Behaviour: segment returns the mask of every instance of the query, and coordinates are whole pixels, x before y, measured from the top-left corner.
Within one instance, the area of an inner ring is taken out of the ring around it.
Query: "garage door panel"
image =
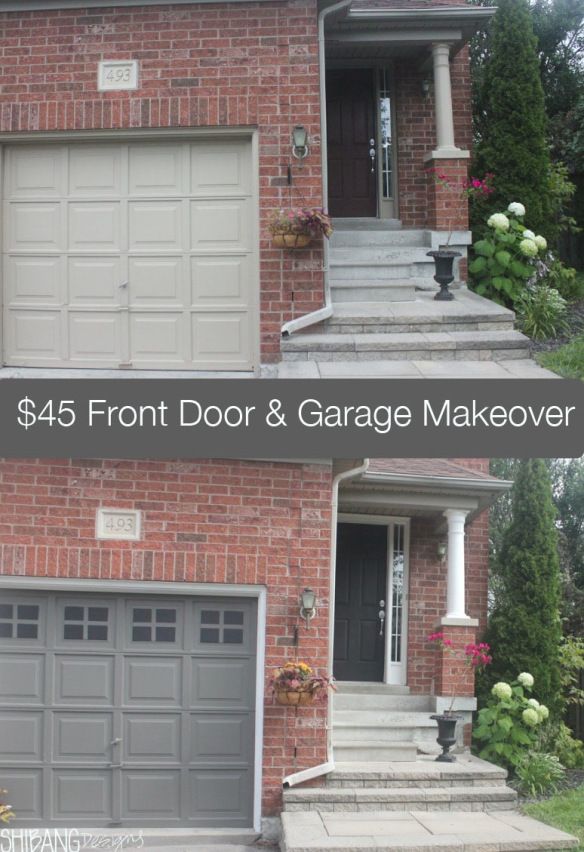
[[[113,252],[121,252],[121,218],[119,202],[104,202],[71,202],[68,206],[68,251],[98,252],[107,250]]]
[[[247,313],[208,312],[204,314],[193,314],[192,321],[193,358],[196,361],[214,361],[225,364],[236,363],[245,363],[250,357],[250,343],[248,331]]]
[[[25,820],[40,820],[44,812],[43,801],[42,769],[30,768],[32,769],[20,769],[12,770],[2,769],[2,787],[7,790],[6,799],[18,816],[19,823]]]
[[[152,821],[158,819],[170,819],[178,821],[180,814],[179,810],[180,796],[180,775],[178,771],[137,770],[123,771],[122,794],[122,815],[128,819],[145,820]]]
[[[117,257],[70,257],[68,264],[68,283],[69,303],[74,307],[94,305],[101,305],[118,306],[120,302],[121,285],[124,281],[121,266],[121,260]]]
[[[131,251],[174,251],[181,250],[183,241],[182,228],[182,201],[144,201],[142,202],[129,202],[129,247]]]
[[[69,165],[68,176],[69,194],[73,197],[99,197],[123,194],[121,178],[121,150],[119,146],[99,146],[70,146],[69,151]]]
[[[43,203],[35,202],[17,202],[11,205],[11,212],[7,221],[8,231],[6,242],[6,249],[11,252],[43,252],[49,250],[60,251],[64,249],[61,225],[61,210],[59,202],[47,202]]]
[[[248,714],[224,714],[215,713],[202,715],[195,714],[191,715],[190,762],[195,763],[199,762],[216,764],[238,762],[247,763],[252,757],[250,750],[253,739],[252,717]]]
[[[156,146],[129,145],[129,194],[134,195],[153,196],[151,195],[174,195],[179,196],[184,194],[184,145],[163,145],[157,144]]]
[[[250,805],[249,798],[249,773],[245,770],[193,770],[190,774],[190,797],[191,805],[199,817],[214,820],[220,819],[224,824],[230,821],[243,826],[249,818]]]
[[[113,703],[114,689],[114,656],[72,656],[56,655],[55,660],[55,687],[54,704],[59,705],[85,704],[96,705],[108,705]]]
[[[100,762],[111,762],[111,742],[113,738],[113,717],[111,713],[65,713],[53,714],[53,760],[58,761],[85,761],[89,760]]]
[[[177,713],[173,715],[167,714],[125,714],[123,743],[125,763],[131,762],[172,761],[181,762],[181,715]]]
[[[130,355],[132,363],[155,365],[171,364],[175,365],[184,363],[184,331],[185,321],[182,313],[171,313],[163,314],[158,313],[133,313],[130,318]]]
[[[13,761],[41,761],[43,757],[42,721],[43,717],[42,712],[22,711],[14,712],[0,711],[0,763],[9,763]]]
[[[30,257],[8,256],[6,262],[6,270],[5,275],[7,304],[12,305],[24,304],[57,306],[61,303],[62,273],[63,268],[61,257]]]
[[[125,702],[129,706],[137,704],[143,705],[161,705],[179,707],[181,703],[182,685],[182,659],[127,657],[124,661],[124,679],[126,687]]]
[[[6,332],[8,340],[8,351],[12,353],[11,360],[16,362],[20,359],[25,363],[37,358],[41,358],[48,362],[55,362],[60,360],[61,316],[58,310],[51,311],[27,310],[12,308],[6,313]]]
[[[86,312],[70,312],[68,319],[69,323],[69,353],[72,361],[118,364],[121,360],[122,330],[122,314],[104,311]]]
[[[215,659],[192,659],[192,687],[191,704],[193,708],[207,709],[211,708],[240,710],[245,708],[250,709],[253,705],[253,662],[250,658],[234,659],[226,659],[222,657]]]
[[[249,284],[252,275],[250,270],[252,259],[250,255],[228,256],[200,256],[191,258],[191,301],[194,306],[216,307],[226,309],[245,308],[250,301]]]
[[[214,252],[251,250],[251,212],[247,200],[206,201],[191,201],[191,251],[209,251]]]
[[[4,704],[42,704],[43,700],[45,669],[45,658],[43,654],[33,655],[23,655],[4,653],[0,658],[0,701]]]
[[[128,291],[130,307],[182,307],[183,301],[183,272],[184,266],[182,257],[149,258],[145,257],[130,257],[129,262],[129,284]]]
[[[12,199],[32,197],[57,197],[61,195],[63,182],[63,150],[61,146],[48,145],[37,147],[26,146],[19,148],[8,149],[6,156],[6,185],[5,197]]]
[[[212,142],[194,144],[191,148],[191,191],[192,195],[210,196],[251,194],[251,159],[248,145],[239,141],[224,142],[220,145]]]
[[[51,786],[53,799],[52,808],[52,816],[56,819],[78,819],[80,813],[86,818],[105,820],[112,820],[112,800],[111,775],[108,770],[68,770],[54,769],[52,775],[52,781]]]

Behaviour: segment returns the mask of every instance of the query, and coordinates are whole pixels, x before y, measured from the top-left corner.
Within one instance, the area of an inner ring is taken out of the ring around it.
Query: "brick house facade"
[[[4,197],[7,204],[4,364],[16,366],[259,371],[260,366],[279,361],[282,331],[316,323],[327,314],[328,253],[319,240],[300,252],[273,248],[266,226],[273,209],[322,204],[335,215],[336,194],[343,194],[343,216],[360,215],[361,194],[367,193],[368,217],[400,220],[404,229],[426,229],[434,244],[451,227],[463,247],[468,241],[466,211],[453,208],[425,171],[433,166],[456,178],[465,175],[471,138],[469,62],[465,42],[491,11],[462,2],[356,2],[339,9],[306,0],[213,3],[145,2],[0,0],[0,135],[5,148]],[[136,60],[139,80],[130,90],[103,91],[98,82],[98,63],[110,60]],[[351,77],[364,72],[368,115],[358,115],[363,91],[354,103],[332,102],[327,95],[327,72]],[[335,116],[345,115],[363,139],[353,147],[336,136]],[[308,131],[308,156],[297,160],[291,153],[291,130],[300,124]],[[387,113],[382,129],[381,103]]]
[[[2,781],[23,824],[251,826],[279,813],[283,780],[335,760],[330,738],[331,700],[300,709],[275,704],[267,682],[272,669],[287,659],[305,659],[322,674],[349,665],[352,680],[376,680],[431,699],[439,709],[454,691],[467,718],[473,704],[472,675],[426,642],[428,634],[440,626],[458,645],[474,639],[485,625],[487,599],[488,523],[486,508],[506,485],[489,476],[487,460],[378,460],[335,463],[229,461],[11,460],[0,463],[0,587],[0,665],[4,674]],[[389,640],[379,639],[375,591],[373,631],[361,610],[349,614],[366,640],[349,661],[342,648],[343,570],[355,570],[374,550],[366,544],[349,557],[353,534],[374,538],[386,525],[389,543],[380,563],[367,562],[363,583],[379,569],[385,598],[386,637],[399,636],[400,654]],[[100,732],[112,714],[112,743],[121,742],[121,759],[101,753]],[[307,586],[316,592],[316,614],[307,624],[299,614],[299,595]],[[122,699],[95,685],[110,663],[117,669]],[[131,535],[99,526],[104,508],[123,526],[133,516],[139,534]],[[162,743],[154,753],[140,750],[140,723],[160,726],[146,741]],[[85,695],[81,671],[71,681],[66,678],[78,661],[95,667]],[[170,733],[178,716],[204,728],[181,729],[182,752]],[[449,612],[452,588],[461,581],[464,613]],[[29,751],[9,723],[30,721]],[[464,547],[459,563],[453,515],[462,518]],[[72,734],[83,706],[87,728],[80,742]],[[122,773],[121,795],[109,786],[109,771]],[[217,796],[219,804],[205,806],[202,782]],[[380,665],[373,677],[359,675],[375,656]],[[208,753],[190,753],[201,730]],[[34,724],[44,712],[47,720],[43,739]],[[91,793],[92,808],[83,803],[83,784]],[[14,659],[23,673],[14,687]],[[147,802],[147,811],[138,811],[135,797]],[[201,639],[193,649],[189,644],[192,630]],[[189,694],[173,692],[176,679]],[[313,779],[307,783],[322,784],[324,769]],[[35,680],[40,665],[47,681]]]

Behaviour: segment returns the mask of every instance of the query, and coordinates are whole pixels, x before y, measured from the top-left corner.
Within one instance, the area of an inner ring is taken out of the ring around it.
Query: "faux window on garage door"
[[[254,248],[251,141],[219,138],[202,141],[146,141],[130,143],[24,144],[5,147],[3,198],[4,360],[9,366],[245,370],[253,368],[259,319],[257,305],[257,260]]]
[[[252,823],[255,706],[256,602],[245,599],[193,599],[17,593],[3,593],[0,605],[0,779],[21,825],[250,827]]]

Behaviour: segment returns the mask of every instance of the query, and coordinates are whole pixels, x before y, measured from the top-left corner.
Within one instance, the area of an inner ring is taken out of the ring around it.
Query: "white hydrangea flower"
[[[501,213],[496,213],[491,215],[487,221],[487,226],[504,231],[509,231],[510,223],[508,218],[505,214]]]
[[[538,709],[537,707],[537,712],[540,718],[540,721],[544,721],[548,719],[549,717],[549,709],[544,705],[539,705]]]
[[[537,710],[541,705],[540,704],[536,699],[532,698],[527,701],[528,705],[532,707]]]
[[[507,207],[508,212],[515,215],[515,216],[522,217],[525,215],[526,210],[524,205],[520,203],[516,202],[511,202]]]
[[[517,680],[522,686],[530,688],[534,686],[534,678],[530,673],[526,672],[521,672],[518,676]]]
[[[540,722],[540,718],[537,711],[532,708],[528,708],[523,711],[522,716],[524,723],[530,727],[536,727]]]
[[[536,257],[539,250],[537,245],[534,240],[527,239],[523,239],[519,244],[520,251],[527,257]]]
[[[528,229],[527,229],[523,231],[523,237],[527,239],[531,239],[531,240],[535,241],[536,237],[535,233],[532,231]]]
[[[546,250],[547,248],[547,241],[543,236],[539,235],[537,235],[534,240],[535,243],[539,250]]]
[[[498,682],[493,686],[491,691],[493,695],[494,695],[501,700],[508,699],[512,698],[512,689],[510,685],[504,682]]]

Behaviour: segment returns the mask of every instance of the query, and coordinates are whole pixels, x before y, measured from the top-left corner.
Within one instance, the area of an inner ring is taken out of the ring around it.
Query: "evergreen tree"
[[[491,617],[486,637],[492,648],[493,664],[486,671],[488,684],[483,677],[482,688],[488,688],[496,681],[512,681],[521,672],[530,672],[535,678],[534,696],[551,709],[560,709],[558,656],[562,634],[560,616],[560,577],[556,513],[552,498],[550,479],[545,462],[540,459],[520,460],[513,489],[512,520],[504,535],[499,554],[499,573],[501,584],[497,603]]]
[[[473,172],[479,174],[490,172],[494,174],[494,193],[489,197],[488,210],[481,203],[475,212],[482,217],[487,213],[496,210],[504,211],[510,202],[520,202],[527,208],[526,227],[548,236],[551,219],[550,192],[550,157],[546,136],[546,119],[543,88],[541,82],[537,43],[534,33],[528,0],[498,0],[498,9],[493,21],[480,80],[480,94],[475,100],[475,107],[480,113],[475,117],[478,136]],[[484,222],[476,222],[477,228],[484,227]]]

